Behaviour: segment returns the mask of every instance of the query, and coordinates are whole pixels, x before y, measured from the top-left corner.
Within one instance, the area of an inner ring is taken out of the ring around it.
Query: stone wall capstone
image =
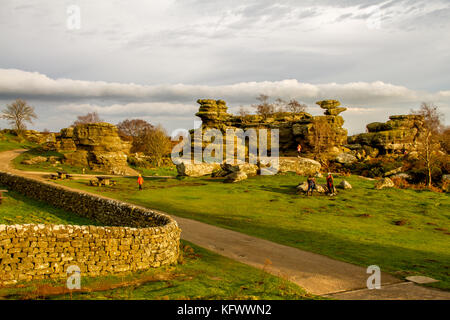
[[[20,225],[0,225],[0,284],[4,285],[16,283],[17,281],[67,277],[67,268],[72,265],[78,266],[83,275],[96,276],[131,271],[143,270],[177,262],[179,252],[180,230],[176,221],[167,215],[148,209],[121,202],[100,197],[73,190],[69,190],[56,185],[7,173],[0,172],[0,184],[34,199],[39,200],[81,216],[91,219],[107,226],[39,225],[34,224]]]

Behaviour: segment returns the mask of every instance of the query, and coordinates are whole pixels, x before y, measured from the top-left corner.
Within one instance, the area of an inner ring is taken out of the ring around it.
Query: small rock
[[[378,181],[375,185],[375,189],[380,190],[386,188],[390,188],[394,187],[394,182],[389,178],[383,178],[382,180]]]
[[[338,188],[346,190],[347,189],[352,189],[352,187],[350,183],[345,180],[342,180],[337,187]]]
[[[225,182],[232,183],[234,183],[242,181],[248,178],[247,174],[241,171],[236,171],[238,172],[234,172],[226,176],[226,178]]]

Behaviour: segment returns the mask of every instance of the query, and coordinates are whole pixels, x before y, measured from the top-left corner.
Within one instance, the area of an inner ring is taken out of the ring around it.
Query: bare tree
[[[275,100],[274,107],[274,112],[278,112],[280,113],[288,111],[287,108],[287,102],[284,100],[280,98],[278,98]]]
[[[294,99],[291,99],[287,104],[286,106],[287,110],[291,112],[291,113],[298,114],[306,111],[307,106],[305,104],[301,104],[301,103]]]
[[[241,105],[238,112],[239,116],[244,117],[248,116],[249,114],[248,110],[242,106]]]
[[[103,120],[99,117],[98,113],[94,111],[95,112],[89,113],[85,114],[87,115],[78,116],[76,121],[71,125],[71,127],[75,127],[82,124],[96,123],[103,122]]]
[[[146,130],[144,135],[139,139],[139,146],[142,151],[146,155],[159,166],[162,164],[162,159],[171,152],[171,140],[168,136],[166,132],[161,125],[151,129]]]
[[[432,172],[434,168],[438,166],[440,157],[439,156],[442,151],[441,140],[443,128],[442,124],[443,114],[439,112],[438,107],[431,103],[425,103],[424,101],[418,111],[412,111],[412,114],[423,116],[424,121],[422,126],[419,129],[419,133],[417,141],[420,146],[418,150],[419,159],[423,161],[427,174],[427,185],[430,189],[432,185]]]
[[[261,103],[253,105],[252,106],[256,109],[257,113],[257,114],[262,115],[263,119],[267,119],[269,116],[274,114],[276,110],[274,104],[269,103],[269,101],[270,97],[266,95],[262,94],[260,94],[256,99]]]
[[[127,139],[132,140],[135,138],[142,136],[146,131],[154,128],[155,127],[148,122],[144,120],[140,119],[135,119],[131,120],[127,119],[117,124],[117,127],[119,131],[119,133],[122,138],[129,138]]]
[[[12,126],[18,135],[21,135],[22,131],[26,129],[26,123],[33,123],[33,119],[37,119],[37,115],[34,111],[34,107],[28,105],[25,100],[17,99],[16,101],[8,105],[7,105],[6,109],[2,111],[1,118],[6,119]]]

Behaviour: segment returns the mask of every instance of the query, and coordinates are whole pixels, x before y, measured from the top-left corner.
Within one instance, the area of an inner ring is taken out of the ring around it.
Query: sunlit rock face
[[[252,129],[279,129],[280,151],[280,155],[292,156],[296,155],[296,148],[298,144],[302,144],[302,150],[308,152],[313,150],[316,139],[316,133],[321,124],[327,124],[331,133],[327,141],[330,150],[337,152],[336,148],[340,151],[343,145],[347,144],[347,130],[343,128],[344,120],[339,114],[348,109],[340,107],[340,102],[335,100],[326,100],[317,102],[318,105],[325,110],[324,116],[312,116],[311,114],[304,112],[297,113],[281,112],[265,116],[257,115],[236,116],[228,113],[228,108],[224,100],[201,99],[197,101],[200,105],[199,111],[196,115],[202,119],[202,131],[212,128],[217,129],[224,133],[229,129],[241,129],[245,130]]]
[[[398,151],[405,151],[409,152],[417,150],[418,146],[417,142],[420,134],[420,129],[423,125],[424,121],[423,117],[418,115],[396,115],[390,117],[390,120],[384,123],[378,122],[371,123],[367,125],[367,133],[364,133],[349,137],[349,143],[361,145],[362,147],[367,146],[378,149],[381,154],[391,153]]]
[[[131,148],[131,143],[122,140],[119,135],[117,127],[108,123],[91,123],[79,125],[74,128],[70,128],[62,129],[60,133],[56,136],[56,142],[49,147],[64,154],[64,158],[63,162],[70,165],[86,167],[94,171],[105,172],[113,174],[136,174],[136,172],[127,165],[127,157]]]

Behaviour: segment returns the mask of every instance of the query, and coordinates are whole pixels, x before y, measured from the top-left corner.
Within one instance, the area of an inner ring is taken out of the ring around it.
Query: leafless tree
[[[146,131],[154,128],[155,127],[148,122],[144,120],[140,119],[133,119],[131,120],[127,119],[117,124],[117,127],[119,131],[120,136],[125,139],[132,140],[143,135]]]
[[[244,117],[248,116],[249,114],[249,112],[245,107],[241,106],[240,107],[238,112],[239,116]]]
[[[10,104],[2,111],[1,118],[6,119],[12,126],[18,135],[21,135],[22,131],[26,129],[26,123],[33,123],[33,119],[37,119],[37,116],[34,110],[34,107],[28,105],[26,101],[21,99],[17,99],[17,100]]]
[[[424,120],[423,125],[419,128],[418,143],[420,147],[418,149],[419,159],[423,161],[427,174],[427,185],[430,189],[432,185],[432,172],[434,168],[438,166],[441,152],[442,152],[442,147],[441,142],[443,127],[442,123],[443,118],[443,114],[439,112],[439,110],[437,106],[431,103],[427,103],[423,102],[419,110],[415,111],[413,109],[412,114],[423,116]]]
[[[270,103],[269,102],[270,97],[266,95],[262,94],[261,94],[256,98],[259,102],[259,104],[251,105],[256,109],[257,113],[257,114],[262,115],[263,119],[267,119],[269,116],[274,114],[276,110],[274,104]]]
[[[93,112],[91,113],[87,113],[86,115],[78,116],[76,121],[71,125],[71,127],[75,127],[82,124],[97,123],[105,121],[103,120],[99,117],[99,116],[97,112]]]
[[[298,114],[306,111],[307,106],[306,105],[301,103],[294,99],[292,99],[287,103],[286,107],[289,112],[296,114]]]

